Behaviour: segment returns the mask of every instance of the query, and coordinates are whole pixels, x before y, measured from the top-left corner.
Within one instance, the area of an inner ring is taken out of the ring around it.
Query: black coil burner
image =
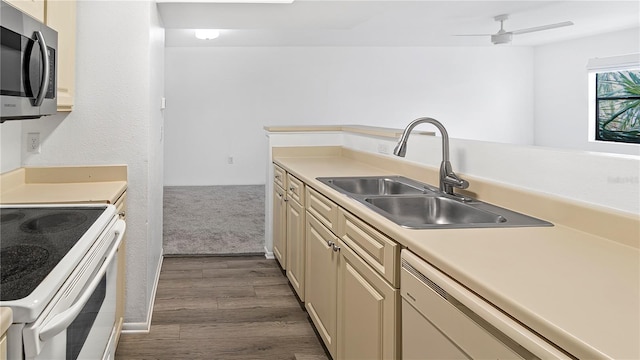
[[[92,225],[106,209],[100,207],[4,207],[0,209],[0,301],[7,301],[20,299],[26,297],[38,286]]]
[[[21,223],[20,230],[27,233],[36,234],[50,234],[72,229],[83,224],[87,220],[87,216],[80,212],[64,212],[62,213],[57,213],[41,216]]]
[[[49,251],[42,247],[34,245],[16,245],[0,249],[0,259],[3,259],[0,263],[0,284],[17,280],[28,274],[29,274],[45,265],[49,255]]]
[[[17,211],[13,211],[9,212],[4,212],[0,213],[0,225],[3,225],[11,223],[9,222],[17,221],[22,219],[26,216],[23,212]]]

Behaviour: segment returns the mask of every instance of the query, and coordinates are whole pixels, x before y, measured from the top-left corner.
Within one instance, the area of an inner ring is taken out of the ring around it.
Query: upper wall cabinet
[[[45,8],[45,23],[58,32],[58,58],[57,99],[58,111],[68,112],[72,111],[74,103],[75,87],[75,58],[76,36],[76,0],[47,0]]]
[[[45,21],[45,0],[4,0],[8,3],[12,5],[20,10],[25,13],[28,14],[44,23]]]

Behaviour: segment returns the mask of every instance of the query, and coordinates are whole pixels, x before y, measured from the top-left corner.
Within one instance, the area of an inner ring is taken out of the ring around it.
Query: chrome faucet
[[[396,156],[404,157],[406,153],[408,137],[413,129],[418,125],[422,123],[429,123],[437,127],[441,134],[442,140],[442,161],[440,166],[439,183],[440,190],[446,194],[458,197],[460,196],[454,193],[454,188],[466,189],[469,185],[469,182],[459,177],[453,172],[449,159],[449,139],[447,131],[440,122],[432,118],[426,117],[422,117],[413,121],[407,126],[393,152]],[[461,197],[464,201],[465,198]]]

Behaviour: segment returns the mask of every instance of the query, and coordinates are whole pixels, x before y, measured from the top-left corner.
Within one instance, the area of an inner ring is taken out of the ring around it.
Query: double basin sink
[[[484,228],[507,227],[552,226],[551,223],[497,206],[473,199],[454,196],[441,192],[438,188],[401,176],[369,176],[365,177],[320,177],[316,179],[342,193],[353,198],[402,227],[414,229],[457,228]]]

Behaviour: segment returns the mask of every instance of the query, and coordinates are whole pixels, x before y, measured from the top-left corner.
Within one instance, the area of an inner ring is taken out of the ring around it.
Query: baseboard
[[[127,322],[123,323],[121,334],[145,333],[149,333],[150,329],[150,320],[147,322]]]
[[[156,292],[158,287],[159,279],[164,257],[164,255],[161,255],[158,264],[154,281],[154,285],[152,291],[150,305],[148,309],[147,318],[145,322],[126,322],[123,324],[121,333],[149,333],[152,319],[153,310],[155,305]]]
[[[266,246],[265,247],[265,258],[270,259],[275,259],[274,253],[273,252],[268,250]]]

